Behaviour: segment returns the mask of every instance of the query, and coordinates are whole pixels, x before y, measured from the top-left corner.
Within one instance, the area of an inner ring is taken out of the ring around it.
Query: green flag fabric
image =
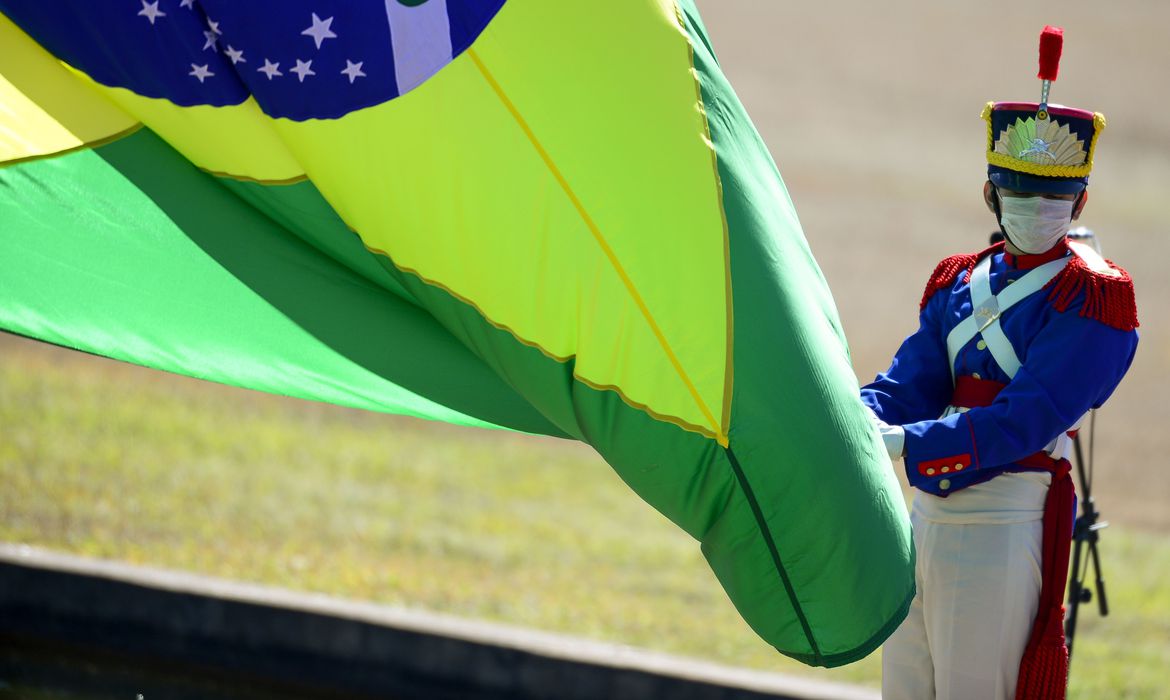
[[[588,6],[523,0],[356,3],[196,0],[107,3],[0,1],[0,329],[163,370],[268,392],[473,426],[496,427],[581,440],[595,447],[636,493],[693,536],[745,621],[780,652],[809,664],[835,667],[875,650],[903,618],[913,592],[913,551],[900,490],[862,407],[837,314],[778,171],[719,66],[690,1],[608,0]]]

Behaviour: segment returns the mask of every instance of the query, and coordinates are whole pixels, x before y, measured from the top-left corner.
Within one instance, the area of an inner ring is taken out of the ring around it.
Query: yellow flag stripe
[[[78,75],[111,102],[138,118],[200,169],[216,175],[265,184],[290,184],[306,179],[304,169],[289,152],[254,99],[250,97],[241,104],[219,107],[207,105],[179,106],[165,99],[145,97],[126,89],[98,84],[78,70]]]
[[[0,13],[0,147],[0,164],[13,164],[96,146],[127,135],[138,128],[138,121],[103,99],[75,77],[59,62],[6,17]]]
[[[678,375],[714,432],[719,443],[726,446],[727,438],[710,409],[702,399],[647,306],[602,233],[552,159],[491,73],[478,56],[472,47],[466,53],[524,133],[570,201],[617,273],[634,302],[645,319]]]

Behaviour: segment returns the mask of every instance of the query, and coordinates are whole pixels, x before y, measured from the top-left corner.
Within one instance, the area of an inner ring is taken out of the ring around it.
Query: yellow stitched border
[[[982,116],[987,126],[987,160],[988,164],[1027,174],[1045,177],[1072,178],[1087,177],[1092,169],[1096,146],[1100,133],[1105,129],[1106,123],[1104,115],[1100,113],[1094,113],[1094,130],[1090,140],[1088,155],[1084,164],[1077,166],[1039,164],[1021,160],[994,151],[995,136],[992,132],[992,115],[994,102],[988,102],[983,109]]]
[[[279,186],[295,184],[305,181],[309,179],[307,175],[303,174],[284,179],[272,180],[260,179],[249,176],[211,170],[200,166],[196,166],[200,170],[208,174],[221,178],[274,186]]]
[[[121,131],[87,143],[83,143],[67,148],[47,153],[31,155],[0,162],[0,168],[38,160],[56,157],[82,150],[96,148],[111,143],[134,133],[143,127],[142,123],[138,123]]]
[[[578,213],[620,278],[669,360],[703,415],[714,430],[716,440],[725,447],[729,441],[684,369],[647,306],[602,233],[536,136],[473,49],[469,48],[466,53],[529,140]]]
[[[688,65],[694,81],[696,104],[703,121],[703,136],[710,149],[713,178],[715,183],[722,230],[725,284],[725,301],[726,331],[724,389],[720,430],[724,435],[729,431],[734,377],[734,314],[729,242],[729,230],[724,205],[722,184],[718,168],[718,156],[711,137],[708,116],[702,97],[700,81],[694,66],[694,46],[690,38],[681,9],[676,1],[674,5],[675,14],[682,35],[688,47]]]
[[[509,334],[520,343],[533,348],[552,360],[564,364],[576,359],[574,355],[562,357],[550,352],[539,344],[521,336],[508,326],[495,321],[472,300],[463,296],[440,282],[427,278],[418,271],[398,264],[386,251],[366,245],[360,234],[350,228],[369,252],[383,257],[398,270],[415,277],[425,284],[439,289],[472,308],[490,325]],[[573,378],[596,390],[603,391],[612,391],[626,404],[651,416],[656,419],[715,440],[726,447],[726,438],[705,427],[690,423],[680,418],[659,413],[648,406],[633,400],[624,393],[620,387],[595,383],[576,373],[574,368]]]

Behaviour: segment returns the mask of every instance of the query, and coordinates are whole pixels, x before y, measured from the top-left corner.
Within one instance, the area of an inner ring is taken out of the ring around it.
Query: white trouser
[[[883,646],[883,700],[1013,700],[1020,662],[1036,614],[1041,583],[1042,519],[1050,475],[1040,472],[1003,475],[943,498],[916,492],[911,517],[916,553],[916,590],[907,618]]]

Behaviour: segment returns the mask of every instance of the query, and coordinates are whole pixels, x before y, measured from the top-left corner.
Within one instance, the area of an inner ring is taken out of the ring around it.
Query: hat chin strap
[[[1002,224],[1002,210],[998,188],[994,183],[989,180],[993,195],[991,199],[994,212],[999,229],[1005,240],[1010,242],[1011,240]]]

